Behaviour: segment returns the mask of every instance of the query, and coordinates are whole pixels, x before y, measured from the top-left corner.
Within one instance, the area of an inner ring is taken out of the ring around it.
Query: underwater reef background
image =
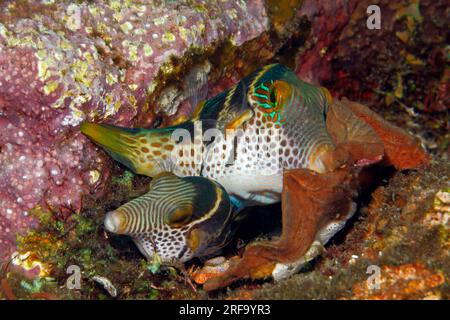
[[[0,224],[1,298],[73,299],[132,298],[142,299],[195,298],[241,298],[449,299],[448,279],[450,271],[449,244],[450,187],[449,144],[449,33],[450,9],[445,1],[296,1],[292,0],[206,1],[19,1],[0,2]],[[380,170],[380,180],[360,201],[359,213],[327,249],[326,253],[307,270],[279,283],[241,283],[236,288],[208,295],[189,281],[189,265],[185,273],[169,268],[160,268],[157,261],[146,262],[128,239],[108,236],[101,226],[105,212],[145,192],[150,178],[132,175],[79,133],[78,124],[84,120],[134,127],[150,127],[167,124],[175,117],[188,111],[191,104],[201,98],[214,96],[256,68],[271,62],[281,62],[291,67],[301,79],[327,87],[333,95],[364,103],[387,119],[416,135],[434,158],[429,169],[400,173]],[[73,290],[66,288],[67,268],[73,264],[83,270],[81,288]],[[381,9],[381,30],[368,30],[366,7],[377,3]],[[383,281],[379,290],[368,289],[366,269],[371,265],[380,266]],[[13,251],[21,254],[11,260]]]

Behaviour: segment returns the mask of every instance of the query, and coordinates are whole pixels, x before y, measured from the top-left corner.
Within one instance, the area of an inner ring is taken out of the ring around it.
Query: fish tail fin
[[[98,124],[87,122],[83,122],[80,126],[80,131],[103,148],[117,161],[128,167],[135,172],[139,173],[139,146],[141,143],[139,139],[142,136],[146,135],[143,129],[131,129],[105,124]]]

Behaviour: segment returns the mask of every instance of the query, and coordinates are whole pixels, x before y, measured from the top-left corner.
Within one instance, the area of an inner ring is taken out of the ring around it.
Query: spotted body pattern
[[[218,181],[236,198],[245,205],[273,203],[279,201],[282,188],[282,177],[283,169],[308,168],[321,171],[320,153],[333,148],[333,143],[326,129],[324,114],[328,105],[326,92],[320,87],[313,86],[301,81],[288,68],[278,65],[270,65],[245,78],[228,92],[228,96],[225,100],[224,110],[233,110],[238,108],[232,104],[242,100],[243,94],[253,115],[238,128],[244,132],[236,142],[223,136],[215,141],[206,153],[201,175]]]

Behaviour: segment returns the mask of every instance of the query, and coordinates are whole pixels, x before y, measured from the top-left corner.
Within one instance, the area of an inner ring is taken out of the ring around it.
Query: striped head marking
[[[153,129],[149,130],[134,128],[133,129],[104,124],[96,124],[87,122],[83,122],[80,127],[80,131],[108,152],[115,160],[123,164],[136,173],[150,176],[154,176],[163,171],[167,171],[165,165],[168,161],[170,157],[170,153],[174,148],[174,143],[171,138],[172,130],[168,129]]]
[[[106,229],[111,232],[131,236],[143,254],[150,259],[156,252],[162,261],[168,263],[176,261],[184,262],[192,258],[211,254],[223,247],[229,241],[231,220],[231,204],[228,194],[219,184],[209,179],[201,177],[178,177],[171,173],[166,172],[158,175],[152,180],[148,193],[129,202],[106,215],[104,223]]]

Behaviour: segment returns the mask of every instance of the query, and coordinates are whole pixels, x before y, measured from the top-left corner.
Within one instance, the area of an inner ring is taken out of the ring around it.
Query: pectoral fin
[[[229,129],[234,130],[238,128],[247,121],[251,119],[253,116],[253,111],[249,109],[248,109],[244,111],[231,121],[229,122],[225,125],[225,129]]]

